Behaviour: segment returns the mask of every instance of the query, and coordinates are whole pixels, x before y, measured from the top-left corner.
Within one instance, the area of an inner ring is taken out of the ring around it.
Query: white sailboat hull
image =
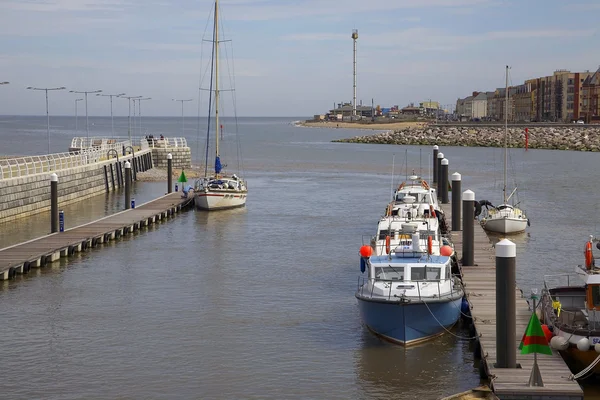
[[[210,211],[215,210],[232,209],[230,208],[244,207],[246,203],[247,191],[217,190],[203,190],[203,191],[196,193],[194,201],[197,209]]]
[[[499,216],[486,219],[481,222],[483,228],[488,231],[499,233],[516,233],[520,232],[525,231],[527,225],[527,221],[526,219],[510,217],[506,216]]]

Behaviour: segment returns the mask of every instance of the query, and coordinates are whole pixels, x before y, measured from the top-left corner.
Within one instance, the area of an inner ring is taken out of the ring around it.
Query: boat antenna
[[[391,186],[391,196],[392,202],[394,199],[394,178],[395,160],[395,153],[393,153],[392,166]]]
[[[508,129],[507,125],[508,121],[508,98],[509,100],[508,91],[508,75],[509,67],[507,64],[506,68],[505,95],[505,124],[504,147],[504,181],[503,192],[504,204],[507,204],[506,188],[507,186],[507,143]]]
[[[408,167],[408,149],[405,149],[405,168],[406,178],[407,182],[409,178],[410,177]]]
[[[422,179],[422,150],[420,147],[419,152],[419,175]]]

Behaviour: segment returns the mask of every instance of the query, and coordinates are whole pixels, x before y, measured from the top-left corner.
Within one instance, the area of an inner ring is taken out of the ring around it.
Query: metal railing
[[[130,145],[141,148],[139,149],[156,148],[188,147],[187,140],[182,137],[168,137],[160,138],[160,136],[156,137],[145,137],[133,136]],[[129,142],[129,137],[88,137],[73,137],[71,144],[71,148],[77,149],[90,148],[124,142]]]
[[[408,289],[412,289],[417,288],[417,296],[406,296],[407,300],[417,299],[421,301],[425,299],[430,300],[440,300],[451,299],[464,290],[458,276],[453,276],[449,279],[429,280],[420,280],[406,281],[370,278],[366,278],[363,276],[358,276],[357,292],[359,291],[361,296],[365,297],[364,292],[365,284],[368,280],[372,289],[368,294],[368,298],[383,298],[392,299],[392,289],[395,284],[397,289],[399,284]],[[377,282],[383,282],[388,291],[388,296],[377,295],[373,293]],[[433,283],[437,283],[437,293],[429,296],[422,295],[422,291],[425,286],[428,286]],[[403,297],[399,297],[394,295],[400,302]],[[450,293],[446,293],[448,285],[450,289]],[[442,287],[444,290],[444,294],[442,294]]]
[[[82,149],[78,151],[36,156],[28,156],[24,157],[0,159],[0,180],[22,177],[35,174],[52,172],[69,168],[77,167],[91,164],[106,160],[113,157],[106,156],[109,150],[114,150],[118,153],[122,152],[123,146],[129,145],[129,141],[110,144],[103,144],[95,147]]]

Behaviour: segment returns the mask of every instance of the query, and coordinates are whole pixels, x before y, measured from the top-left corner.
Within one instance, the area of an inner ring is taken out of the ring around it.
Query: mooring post
[[[448,173],[449,163],[448,159],[445,158],[441,160],[441,170],[440,175],[441,179],[440,183],[441,189],[441,198],[442,204],[449,204],[448,185]]]
[[[131,203],[131,165],[129,161],[126,161],[125,164],[125,209],[130,209]]]
[[[437,157],[437,175],[436,179],[437,183],[437,198],[441,200],[441,189],[440,185],[441,181],[441,162],[443,158],[444,160],[444,154],[441,152],[439,152]]]
[[[455,172],[452,176],[452,231],[461,231],[460,221],[461,223],[461,206],[460,202],[461,198],[461,173]]]
[[[496,323],[496,368],[517,368],[516,355],[517,351],[516,346],[516,299],[515,295],[516,285],[516,245],[508,239],[503,239],[495,245],[496,251],[496,320],[503,323]]]
[[[462,266],[474,266],[474,228],[475,210],[474,206],[475,196],[474,192],[470,190],[465,190],[462,195],[463,215],[462,251],[463,249],[462,260]]]
[[[52,173],[50,176],[50,187],[51,195],[50,199],[51,203],[51,233],[58,232],[59,226],[58,222],[59,222],[58,197],[58,177],[56,173]]]
[[[436,145],[434,145],[433,148],[433,170],[432,183],[437,183],[437,172],[438,174],[437,167],[437,160],[439,149],[440,148]]]
[[[172,193],[172,154],[168,152],[167,157],[167,173],[168,177],[167,181],[168,189],[168,193]]]

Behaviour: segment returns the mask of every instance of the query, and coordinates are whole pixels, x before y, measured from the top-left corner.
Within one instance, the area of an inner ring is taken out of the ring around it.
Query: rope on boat
[[[587,367],[579,373],[574,375],[572,373],[569,378],[571,380],[577,380],[581,378],[586,376],[589,372],[591,372],[594,367],[600,362],[600,355],[598,355],[594,361]]]
[[[468,340],[473,340],[478,338],[478,336],[468,337],[458,335],[454,333],[449,330],[442,324],[440,322],[433,313],[426,302],[424,300],[423,304],[425,304],[427,308],[431,315],[434,319],[446,332],[459,339]]]

